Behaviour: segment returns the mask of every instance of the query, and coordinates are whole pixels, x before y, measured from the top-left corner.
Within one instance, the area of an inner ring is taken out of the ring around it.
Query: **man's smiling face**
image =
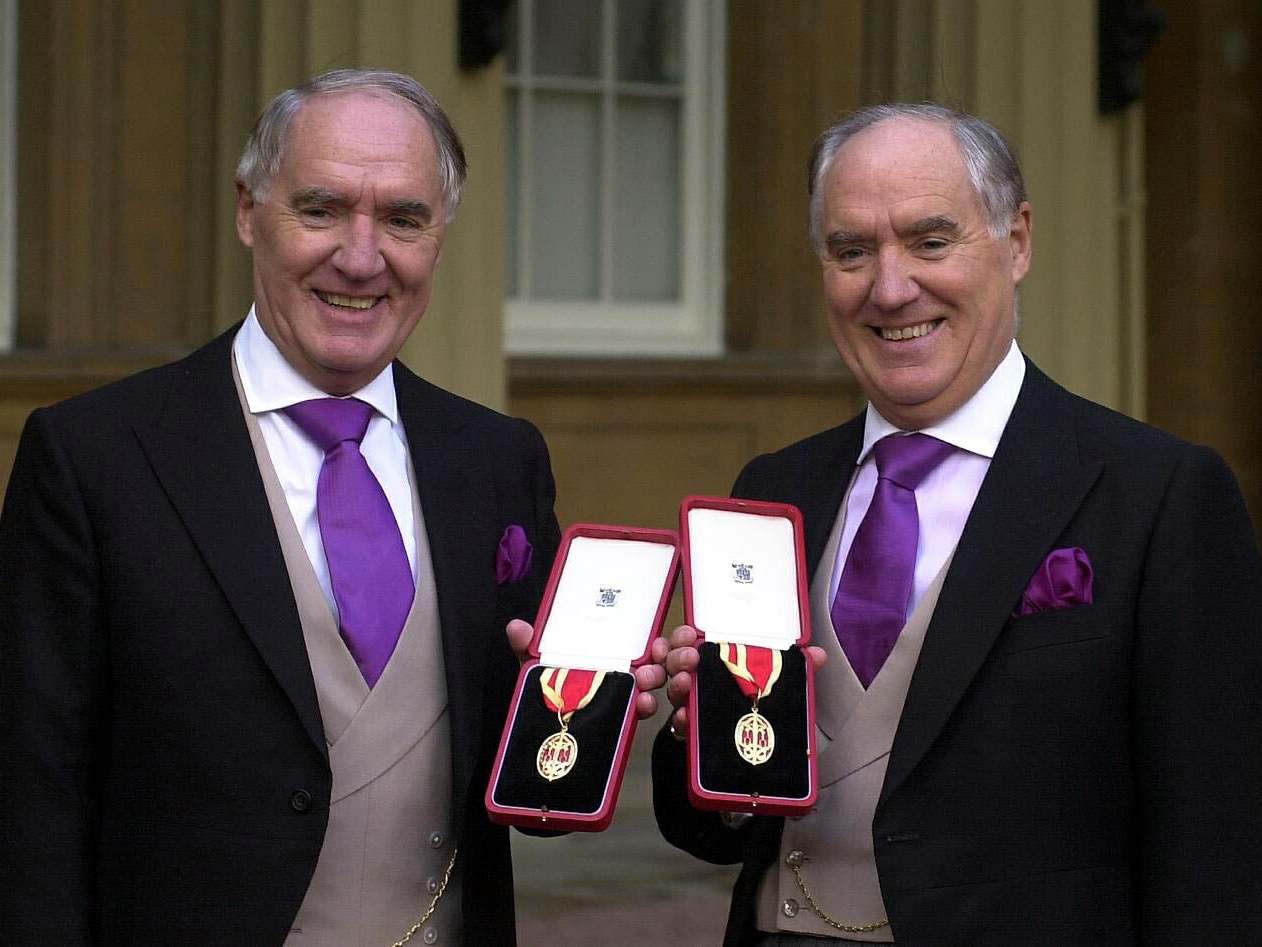
[[[1030,254],[1030,211],[1024,203],[1004,234],[992,236],[980,197],[972,187],[960,148],[946,124],[899,118],[883,121],[856,134],[839,149],[824,179],[821,258],[831,334],[838,351],[875,407],[891,422],[904,429],[919,429],[942,420],[976,393],[1008,351],[1014,332],[1015,289],[1028,269]]]
[[[293,367],[321,390],[336,395],[348,394],[370,381],[392,360],[426,310],[445,229],[445,210],[436,142],[424,118],[407,102],[371,92],[346,92],[313,97],[303,104],[289,124],[281,165],[265,194],[252,195],[238,185],[237,229],[242,242],[253,250],[255,304],[260,324]]]

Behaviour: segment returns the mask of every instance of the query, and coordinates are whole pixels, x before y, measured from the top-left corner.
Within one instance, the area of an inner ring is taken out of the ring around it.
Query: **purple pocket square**
[[[518,581],[529,572],[532,560],[533,549],[522,526],[514,524],[506,528],[498,546],[496,564],[496,580],[498,585]]]
[[[1073,547],[1056,549],[1050,552],[1033,576],[1022,596],[1020,605],[1013,614],[1018,617],[1042,611],[1066,608],[1093,603],[1093,572],[1088,556],[1082,548]]]

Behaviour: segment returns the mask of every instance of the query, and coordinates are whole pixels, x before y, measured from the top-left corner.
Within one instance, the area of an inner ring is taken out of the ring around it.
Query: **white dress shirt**
[[[924,479],[915,492],[920,525],[912,594],[906,613],[910,615],[955,548],[1016,401],[1025,373],[1025,362],[1014,340],[1006,356],[975,395],[944,420],[921,431],[958,448]],[[857,530],[871,502],[878,479],[872,448],[879,439],[901,431],[888,421],[869,403],[866,414],[864,440],[848,497],[844,525],[830,583],[829,602],[834,598],[841,573]]]
[[[333,615],[338,617],[317,517],[317,482],[325,455],[281,409],[303,401],[331,397],[301,376],[288,362],[262,328],[253,307],[233,342],[233,355],[249,411],[257,417],[266,446],[308,556]],[[375,410],[359,449],[381,485],[398,524],[415,582],[416,574],[416,550],[411,488],[408,475],[409,451],[397,404],[392,368],[388,365],[377,377],[351,395],[371,405]]]

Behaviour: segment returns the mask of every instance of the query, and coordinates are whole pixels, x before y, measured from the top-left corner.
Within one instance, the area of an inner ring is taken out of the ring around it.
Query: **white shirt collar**
[[[234,340],[233,351],[248,409],[254,414],[279,410],[299,402],[331,396],[312,384],[294,369],[263,329],[253,306]],[[377,376],[350,396],[366,402],[393,424],[398,422],[397,402],[391,365],[387,365]]]
[[[922,431],[966,451],[992,459],[1020,391],[1025,372],[1025,362],[1014,338],[1008,353],[977,392],[957,410],[939,423],[926,427]],[[862,464],[877,441],[900,430],[883,417],[869,401],[866,412],[864,442],[856,464]]]

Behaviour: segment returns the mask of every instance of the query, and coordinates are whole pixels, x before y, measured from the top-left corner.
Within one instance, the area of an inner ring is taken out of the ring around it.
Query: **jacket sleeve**
[[[666,726],[657,734],[652,751],[652,781],[654,813],[660,832],[669,843],[704,861],[716,864],[734,864],[744,860],[744,839],[750,819],[742,815],[729,824],[719,812],[695,810],[687,798],[687,782],[686,745],[673,737]]]
[[[105,753],[106,643],[99,616],[100,574],[91,523],[78,476],[64,447],[71,439],[58,433],[47,411],[35,411],[23,432],[0,520],[0,761],[0,909],[6,942],[91,943],[96,905],[94,858],[97,839],[101,765]]]
[[[1233,476],[1218,455],[1204,447],[1189,450],[1171,478],[1147,547],[1135,616],[1132,706],[1136,811],[1134,868],[1141,942],[1231,942],[1262,921],[1262,655],[1262,565],[1246,509]]]
[[[530,579],[532,583],[532,608],[537,610],[560,542],[560,532],[555,510],[556,489],[547,447],[542,436],[536,428],[526,422],[522,422],[528,429],[532,446],[532,465],[535,507],[535,546]],[[524,618],[533,621],[536,616],[533,612]]]

